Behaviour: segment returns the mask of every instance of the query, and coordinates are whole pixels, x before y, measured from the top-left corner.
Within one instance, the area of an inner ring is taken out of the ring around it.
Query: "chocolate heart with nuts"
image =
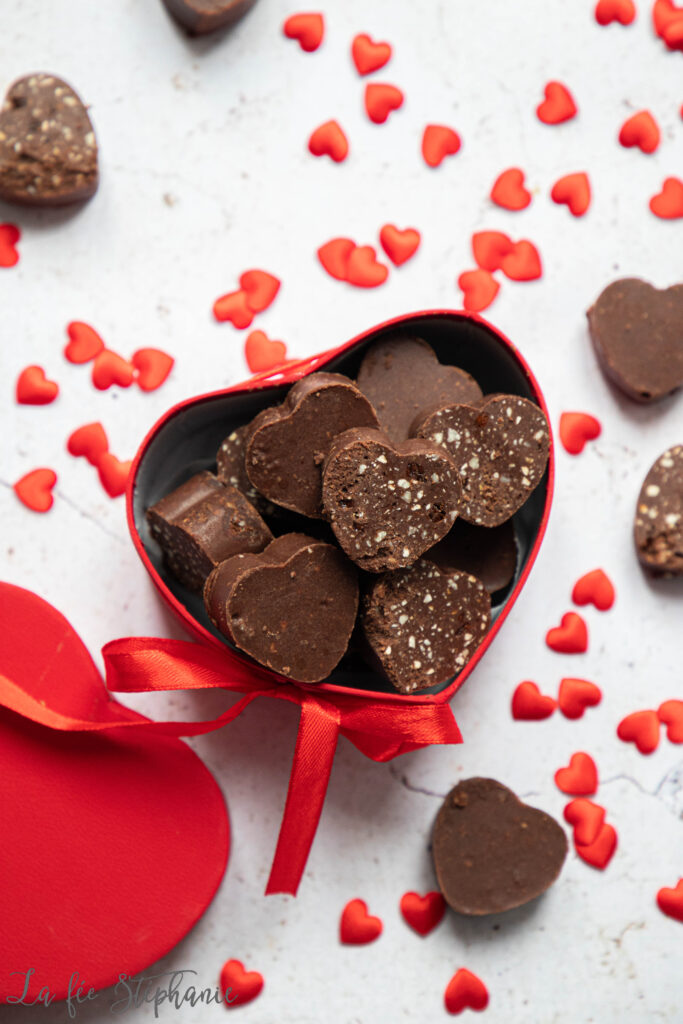
[[[568,845],[564,830],[551,816],[520,801],[512,791],[495,780],[486,778],[470,778],[459,783],[447,795],[438,813],[433,830],[432,851],[439,887],[450,906],[459,913],[477,916],[505,911],[521,905],[539,896],[556,880],[566,857]]]
[[[667,576],[683,575],[683,445],[675,445],[665,451],[651,467],[643,483],[637,503],[634,527],[634,537],[638,558],[642,565],[656,575]]]
[[[93,127],[85,107],[79,97],[69,85],[54,75],[39,73],[19,79],[10,87],[0,112],[0,197],[6,201],[35,206],[60,206],[84,200],[93,195],[98,186],[98,152]]]
[[[171,15],[192,35],[206,34],[230,25],[240,19],[249,9],[256,0],[162,0]]]

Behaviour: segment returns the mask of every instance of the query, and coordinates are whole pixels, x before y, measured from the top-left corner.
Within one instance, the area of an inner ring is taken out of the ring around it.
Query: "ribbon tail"
[[[314,701],[305,701],[301,707],[301,715],[285,807],[276,849],[265,894],[285,893],[296,895],[318,825],[327,789],[339,733],[340,716],[336,709],[326,709]]]

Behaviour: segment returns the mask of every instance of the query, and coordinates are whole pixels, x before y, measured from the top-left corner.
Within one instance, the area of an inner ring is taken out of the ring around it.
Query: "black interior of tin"
[[[146,509],[198,471],[215,468],[215,455],[224,437],[236,427],[248,422],[264,407],[280,403],[291,385],[261,391],[217,396],[182,410],[166,422],[148,446],[138,468],[133,499],[135,524],[149,558],[170,590],[196,620],[230,647],[230,643],[215,630],[206,614],[201,595],[189,592],[166,570],[158,545],[151,539],[145,516]],[[448,316],[418,316],[402,322],[400,326],[385,328],[373,334],[351,350],[336,357],[321,368],[328,372],[340,372],[354,379],[366,349],[379,338],[396,331],[416,333],[431,345],[442,363],[456,365],[468,371],[479,383],[484,393],[504,392],[535,400],[529,382],[512,354],[495,335],[483,325],[453,314]],[[492,615],[494,621],[523,570],[542,521],[548,486],[547,469],[544,478],[513,519],[518,550],[517,566],[514,581],[504,593],[496,595]],[[380,675],[370,670],[357,654],[349,653],[325,682],[355,688],[394,693],[394,688]],[[436,693],[450,685],[452,680],[420,693]]]

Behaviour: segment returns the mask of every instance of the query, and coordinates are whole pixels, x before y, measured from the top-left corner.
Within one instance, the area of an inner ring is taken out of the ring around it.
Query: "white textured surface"
[[[466,745],[413,753],[387,766],[373,764],[342,739],[316,842],[298,898],[262,896],[277,834],[296,731],[295,709],[261,700],[228,729],[192,743],[220,780],[229,802],[235,842],[223,887],[201,924],[158,968],[194,968],[203,986],[214,985],[223,960],[234,957],[263,972],[267,986],[258,1001],[235,1012],[247,1024],[378,1024],[446,1019],[442,992],[456,968],[467,965],[488,985],[490,1022],[560,1024],[683,1021],[683,926],[659,913],[654,894],[683,875],[683,750],[666,742],[648,759],[614,736],[621,716],[681,694],[680,641],[683,594],[680,584],[646,581],[635,562],[630,531],[637,489],[654,457],[683,434],[682,398],[640,409],[611,391],[596,368],[583,313],[609,279],[634,274],[663,287],[682,277],[683,228],[652,217],[646,205],[665,177],[683,169],[683,55],[668,53],[652,34],[645,1],[634,27],[598,29],[588,0],[391,3],[350,0],[327,5],[327,39],[317,54],[305,55],[279,32],[293,0],[262,0],[229,37],[190,43],[171,24],[158,0],[23,0],[0,13],[0,65],[4,85],[30,70],[51,70],[67,79],[91,105],[101,153],[102,182],[95,200],[78,212],[37,214],[0,207],[0,219],[18,222],[23,232],[19,267],[0,272],[3,385],[2,577],[40,593],[67,615],[93,652],[118,635],[167,635],[174,630],[126,536],[123,500],[109,501],[89,466],[66,455],[63,443],[77,425],[101,418],[117,456],[130,458],[147,428],[175,401],[243,378],[243,333],[211,321],[210,306],[251,265],[281,276],[281,295],[253,325],[288,343],[290,356],[312,355],[395,313],[460,303],[454,279],[473,264],[468,243],[473,230],[496,227],[537,243],[544,259],[544,279],[534,284],[505,283],[488,316],[520,346],[545,390],[556,429],[562,409],[586,409],[601,418],[604,435],[575,460],[559,450],[557,492],[549,533],[531,579],[492,649],[453,704]],[[427,842],[440,795],[465,774],[493,775],[559,818],[565,801],[552,776],[577,748],[593,753],[603,781],[598,796],[619,834],[619,851],[603,874],[570,854],[559,883],[537,903],[497,918],[470,921],[451,915],[424,941],[408,930],[397,912],[401,893],[434,887]],[[88,368],[70,366],[62,357],[65,324],[74,318],[90,321],[123,356],[146,344],[166,348],[178,360],[171,379],[156,393],[92,389]],[[422,230],[420,253],[374,292],[348,289],[320,271],[314,250],[336,234],[374,244],[385,221]],[[606,615],[589,608],[590,652],[575,658],[551,653],[542,638],[566,610],[575,578],[599,564],[610,573],[619,591],[616,607]],[[513,722],[508,708],[512,689],[524,677],[554,693],[562,675],[584,675],[603,687],[604,701],[579,721]],[[350,41],[361,30],[395,44],[394,60],[374,77],[403,87],[407,103],[380,128],[369,123],[362,110],[363,83],[349,62]],[[363,897],[386,924],[381,940],[365,948],[341,947],[336,937],[340,910],[354,896]],[[7,485],[42,463],[60,474],[51,514],[37,517],[19,505]],[[62,386],[59,400],[47,408],[15,407],[12,387],[20,369],[37,361]],[[486,199],[496,174],[515,163],[525,168],[535,202],[522,214],[505,213]],[[662,146],[654,157],[621,148],[615,139],[622,120],[642,107],[651,109],[662,127]],[[546,80],[565,80],[578,100],[580,117],[561,128],[544,127],[533,114]],[[418,154],[422,128],[429,120],[452,124],[465,140],[461,153],[434,172]],[[588,169],[594,189],[593,207],[580,221],[547,199],[557,176]],[[351,157],[341,167],[309,156],[305,142],[314,126],[337,116],[351,139]],[[223,704],[219,697],[200,695],[134,699],[134,705],[154,716],[209,716]],[[48,1010],[2,1009],[3,1021],[66,1021],[65,1006]],[[161,1011],[163,1021],[218,1021],[226,1011],[217,1007]],[[97,1024],[110,1018],[108,992],[77,1018]],[[154,1018],[149,1006],[127,1015],[140,1021]]]

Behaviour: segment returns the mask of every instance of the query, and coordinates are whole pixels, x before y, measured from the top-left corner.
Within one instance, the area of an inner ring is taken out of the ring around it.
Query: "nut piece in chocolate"
[[[358,605],[358,582],[355,568],[336,547],[301,534],[286,534],[273,541],[262,553],[238,555],[224,562],[211,573],[205,585],[204,600],[210,618],[220,632],[259,663],[294,681],[316,683],[325,679],[336,666],[346,651],[354,627]]]
[[[163,0],[168,12],[192,35],[206,34],[235,23],[252,7],[255,0]]]
[[[645,403],[656,401],[672,393],[683,384],[683,283],[664,290],[658,290],[648,283],[639,279],[622,279],[611,283],[601,294],[587,313],[590,334],[600,366],[607,377],[623,392],[634,400]]]
[[[396,443],[411,437],[410,426],[421,411],[435,406],[456,403],[476,404],[483,396],[479,385],[469,374],[460,368],[441,364],[430,345],[418,337],[399,334],[388,336],[374,344],[365,355],[358,374],[358,386],[372,403],[378,415],[382,429]]]
[[[513,909],[539,896],[557,879],[566,857],[568,846],[564,830],[551,816],[521,802],[511,790],[493,779],[472,778],[462,781],[450,791],[439,810],[433,830],[432,851],[438,884],[448,904],[459,913],[467,915],[485,915]]]
[[[6,201],[33,206],[61,206],[85,200],[94,194],[98,185],[98,150],[93,127],[85,107],[80,98],[67,83],[51,74],[37,73],[19,79],[10,87],[0,111],[0,198]]]
[[[637,553],[640,563],[655,575],[664,576],[683,575],[683,445],[675,445],[665,451],[656,461],[649,471],[642,486],[637,504],[634,527],[634,539]]]
[[[444,536],[452,526],[462,502],[462,490],[454,460],[437,445],[421,440],[410,440],[394,445],[383,432],[367,428],[356,428],[339,435],[333,443],[323,467],[323,510],[341,547],[358,566],[366,571],[380,572],[412,565],[422,553]]]
[[[384,574],[373,581],[363,600],[361,627],[372,657],[395,688],[403,693],[411,693],[447,682],[461,670],[475,652],[490,626],[491,599],[489,593],[480,581],[466,573],[445,573],[435,565],[422,559],[409,569]]]
[[[471,525],[461,518],[457,520],[445,538],[424,554],[425,559],[434,563],[445,572],[462,571],[477,577],[492,595],[498,594],[509,586],[514,578],[519,554],[512,520],[508,520],[499,526],[490,528]]]
[[[459,515],[468,522],[487,527],[497,526],[509,519],[525,502],[541,480],[548,460],[549,446],[549,429],[545,415],[539,407],[527,399],[514,395],[495,395],[485,398],[479,407],[454,404],[432,410],[414,423],[414,434],[439,444],[454,458],[463,483],[464,505]]]
[[[263,495],[274,503],[312,518],[322,518],[322,465],[334,438],[351,427],[364,426],[376,427],[378,423],[374,409],[351,380],[339,374],[316,373],[305,377],[292,387],[282,405],[265,409],[252,422],[246,442],[245,469],[251,484]]]
[[[272,539],[271,532],[256,510],[236,487],[223,485],[211,472],[203,471],[191,478],[147,510],[146,514],[151,534],[163,549],[165,562],[172,574],[190,590],[200,590],[213,567],[236,553],[261,551]]]

